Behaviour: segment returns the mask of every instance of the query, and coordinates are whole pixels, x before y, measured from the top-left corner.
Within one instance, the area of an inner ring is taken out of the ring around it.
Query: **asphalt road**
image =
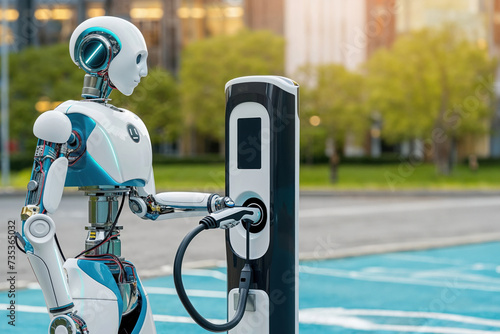
[[[468,194],[429,194],[425,195],[388,193],[374,194],[309,194],[301,195],[299,237],[301,259],[318,259],[403,250],[419,249],[496,240],[500,240],[500,195]],[[169,273],[178,245],[187,232],[197,225],[197,218],[174,219],[158,222],[144,221],[138,218],[125,206],[119,222],[125,227],[121,234],[123,256],[134,263],[143,277]],[[63,199],[57,213],[53,215],[60,241],[66,257],[74,256],[83,250],[86,234],[87,198],[81,194],[70,194]],[[202,234],[194,240],[184,260],[197,266],[210,265],[225,259],[224,231],[214,230]],[[7,271],[7,220],[15,220],[19,229],[19,213],[25,198],[20,195],[1,195],[0,203],[0,290]],[[18,286],[35,280],[28,262],[23,254],[18,251],[16,259],[17,281]]]

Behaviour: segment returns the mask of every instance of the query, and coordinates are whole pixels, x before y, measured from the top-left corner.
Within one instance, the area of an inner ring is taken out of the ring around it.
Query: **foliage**
[[[224,135],[225,110],[224,87],[226,82],[236,77],[251,75],[282,75],[284,71],[284,39],[267,31],[243,31],[231,36],[218,36],[208,39],[195,42],[187,46],[183,51],[180,75],[180,90],[183,116],[188,129],[195,129],[198,133],[222,142]]]
[[[67,44],[40,48],[28,48],[16,54],[11,54],[9,58],[10,62],[10,133],[11,139],[18,141],[22,146],[27,144],[34,147],[35,141],[32,132],[32,126],[38,115],[34,105],[42,98],[53,102],[79,98],[83,80],[83,72],[70,60]]]
[[[489,58],[487,52],[465,38],[456,27],[449,26],[439,30],[423,30],[400,37],[389,50],[383,49],[376,52],[366,65],[369,99],[372,109],[381,113],[384,123],[382,135],[387,141],[394,142],[416,139],[422,139],[432,144],[438,166],[443,166],[442,162],[450,158],[453,142],[472,134],[479,134],[488,132],[488,120],[491,114],[492,87],[495,62]],[[447,168],[440,168],[441,173],[448,173]]]
[[[370,125],[369,109],[366,108],[363,87],[363,78],[360,74],[349,71],[341,65],[335,64],[313,66],[307,66],[302,69],[299,75],[300,80],[303,84],[301,91],[301,114],[302,148],[316,153],[314,147],[314,140],[316,144],[322,138],[324,144],[327,137],[331,147],[325,147],[325,153],[330,157],[331,174],[330,178],[332,182],[336,182],[338,177],[337,172],[337,166],[339,162],[339,151],[346,137],[351,136],[358,139],[364,138]],[[320,124],[311,124],[314,116]],[[311,157],[306,157],[306,161],[311,162]]]
[[[364,102],[363,78],[360,74],[349,71],[341,65],[337,64],[329,64],[313,67],[309,66],[302,69],[300,76],[303,83],[301,90],[302,110],[301,108],[302,124],[306,129],[309,125],[310,117],[316,115],[320,117],[321,121],[320,126],[326,129],[328,136],[333,138],[338,142],[342,143],[348,134],[353,134],[358,137],[363,137],[370,125],[370,116]]]
[[[408,169],[402,162],[371,165],[361,164],[351,164],[344,162],[339,167],[339,181],[335,185],[329,184],[329,168],[328,164],[300,165],[300,184],[301,190],[357,190],[365,192],[372,190],[388,191],[401,190],[416,190],[420,191],[424,189],[455,190],[485,189],[500,190],[500,165],[497,160],[497,164],[481,165],[477,171],[471,171],[466,165],[461,164],[456,167],[450,176],[437,176],[433,165],[424,163],[413,169]],[[224,190],[225,175],[223,163],[187,164],[178,164],[154,165],[156,186],[160,190],[189,190],[207,192],[219,192]],[[11,178],[13,187],[17,189],[26,189],[26,180],[30,178],[31,168],[12,173]],[[387,178],[388,173],[401,175],[401,179],[395,182]]]
[[[180,112],[178,93],[178,86],[174,78],[166,70],[159,68],[151,69],[148,74],[135,89],[131,96],[125,96],[118,91],[114,91],[111,96],[113,105],[127,109],[137,114],[145,123],[150,133],[152,144],[159,144],[168,141],[172,141],[178,137],[182,130],[182,118]]]

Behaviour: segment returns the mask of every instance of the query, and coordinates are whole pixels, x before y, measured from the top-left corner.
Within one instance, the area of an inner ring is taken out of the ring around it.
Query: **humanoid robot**
[[[78,26],[71,36],[69,49],[72,60],[86,72],[82,94],[83,100],[64,102],[56,108],[40,115],[34,125],[34,134],[38,139],[31,178],[29,182],[25,205],[22,210],[23,234],[20,239],[36,277],[42,289],[51,320],[48,333],[156,333],[148,298],[133,264],[122,257],[119,237],[121,228],[116,223],[126,199],[132,212],[143,219],[158,220],[191,215],[208,215],[216,227],[229,228],[243,221],[258,221],[260,213],[257,209],[236,207],[231,199],[216,194],[171,192],[156,194],[153,174],[151,145],[148,131],[139,117],[127,110],[108,104],[110,92],[115,89],[126,95],[131,95],[141,78],[147,75],[147,47],[141,32],[130,22],[114,17],[98,17],[87,20]],[[89,223],[84,252],[67,260],[62,258],[55,231],[55,223],[49,215],[57,210],[65,186],[78,187],[89,197]]]

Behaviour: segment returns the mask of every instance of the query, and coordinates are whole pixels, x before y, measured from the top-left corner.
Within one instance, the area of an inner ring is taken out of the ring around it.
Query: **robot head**
[[[119,18],[107,16],[102,16],[89,19],[80,24],[73,33],[70,40],[69,49],[73,62],[93,77],[100,77],[110,81],[110,86],[117,89],[125,95],[131,95],[134,89],[140,82],[140,78],[146,76],[148,72],[147,65],[147,47],[144,39],[139,29],[129,22]]]

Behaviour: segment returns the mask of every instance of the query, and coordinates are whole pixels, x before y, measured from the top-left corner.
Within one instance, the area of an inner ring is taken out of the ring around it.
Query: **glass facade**
[[[243,16],[244,12],[243,5],[243,1],[204,0],[182,0],[176,14],[180,20],[181,28],[181,42],[183,46],[193,41],[213,36],[227,34],[231,34],[236,32],[244,27]]]
[[[152,65],[164,64],[166,59],[173,56],[164,53],[178,54],[178,49],[193,41],[223,34],[233,34],[244,27],[244,0],[175,0],[171,1],[157,0],[148,1],[120,0],[107,1],[101,0],[90,1],[68,0],[63,2],[56,0],[24,0],[25,6],[31,5],[33,9],[25,8],[21,2],[15,1],[9,1],[9,7],[5,13],[0,10],[0,17],[6,16],[9,23],[8,35],[13,43],[17,45],[16,39],[20,34],[15,31],[23,31],[22,23],[30,20],[33,40],[27,44],[44,45],[67,41],[75,27],[84,19],[108,14],[125,18],[137,25],[143,34],[150,50],[149,60]]]

